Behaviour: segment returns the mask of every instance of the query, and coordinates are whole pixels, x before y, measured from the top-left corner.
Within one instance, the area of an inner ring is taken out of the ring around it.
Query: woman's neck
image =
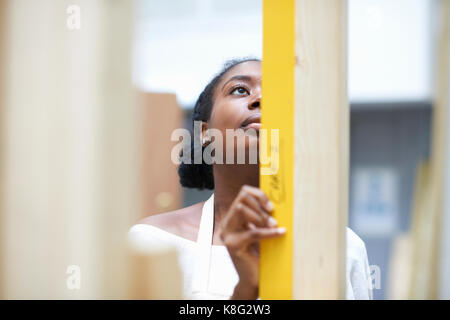
[[[243,185],[259,186],[259,165],[221,165],[213,167],[214,183],[215,188],[214,191],[214,234],[216,235],[219,229],[221,222]]]

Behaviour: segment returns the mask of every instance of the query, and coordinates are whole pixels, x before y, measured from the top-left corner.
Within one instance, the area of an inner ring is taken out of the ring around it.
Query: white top
[[[135,224],[128,232],[130,243],[140,246],[156,247],[154,245],[173,246],[178,250],[178,259],[183,275],[183,293],[185,299],[228,299],[232,296],[234,288],[238,281],[238,275],[227,250],[225,246],[219,245],[212,245],[214,214],[214,194],[204,203],[198,234],[197,242],[186,239],[151,225],[143,224]],[[372,299],[371,281],[368,260],[364,242],[349,228],[347,228],[346,294],[346,299]]]

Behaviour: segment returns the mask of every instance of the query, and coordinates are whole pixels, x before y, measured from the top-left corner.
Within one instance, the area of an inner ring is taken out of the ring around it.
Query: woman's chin
[[[250,136],[259,137],[259,133],[260,125],[259,123],[253,123],[243,128],[244,131],[246,136]]]

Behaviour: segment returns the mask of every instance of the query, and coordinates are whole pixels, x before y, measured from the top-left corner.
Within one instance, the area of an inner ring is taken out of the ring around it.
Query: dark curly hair
[[[192,188],[196,188],[201,190],[206,189],[214,190],[214,182],[212,165],[207,164],[202,160],[202,164],[195,164],[194,161],[195,148],[202,148],[202,155],[204,147],[200,144],[196,145],[193,141],[201,139],[193,135],[194,121],[201,121],[205,122],[209,120],[214,103],[213,99],[215,90],[218,84],[226,73],[234,67],[239,64],[250,61],[261,61],[260,59],[248,57],[246,58],[233,59],[226,62],[220,72],[214,76],[201,93],[198,98],[194,108],[192,118],[191,137],[193,137],[190,142],[191,146],[191,159],[190,164],[181,162],[178,169],[178,174],[180,178],[180,183],[183,187]],[[181,150],[180,159],[182,159],[183,154]]]

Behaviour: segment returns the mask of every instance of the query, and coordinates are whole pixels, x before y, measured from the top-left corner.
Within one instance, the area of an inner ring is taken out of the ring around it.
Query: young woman
[[[189,299],[258,299],[259,257],[259,240],[269,238],[282,237],[286,231],[278,226],[270,214],[274,207],[263,192],[259,189],[259,165],[246,162],[246,164],[181,164],[179,168],[180,183],[183,187],[215,190],[213,194],[207,201],[167,213],[150,216],[131,228],[129,233],[131,240],[140,244],[168,243],[177,247],[179,252],[179,261],[184,275],[184,298]],[[242,129],[246,136],[245,151],[258,144],[258,135],[247,134],[248,129],[258,129],[260,125],[261,101],[261,62],[255,58],[229,61],[220,73],[215,76],[200,95],[194,109],[193,121],[201,121],[200,135],[195,138],[203,150],[212,140],[207,130],[213,128],[221,131],[224,138],[223,159],[227,156],[226,129]],[[364,243],[354,232],[347,228],[347,263],[346,282],[348,299],[372,299],[370,284],[368,260]],[[195,142],[191,141],[191,155],[194,160]]]

